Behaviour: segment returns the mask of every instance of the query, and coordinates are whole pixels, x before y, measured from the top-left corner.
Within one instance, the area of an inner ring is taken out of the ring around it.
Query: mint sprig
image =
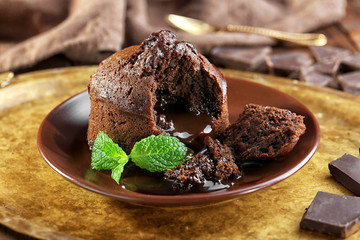
[[[187,152],[187,147],[181,142],[177,138],[166,135],[159,135],[155,136],[153,135],[143,139],[135,144],[130,154],[131,160],[139,167],[147,170],[151,172],[161,172],[166,170],[171,169],[183,163]]]
[[[153,135],[143,139],[136,143],[129,155],[119,146],[115,143],[112,140],[108,135],[101,131],[100,131],[95,139],[91,156],[91,168],[97,170],[112,170],[111,176],[119,185],[120,178],[125,166],[130,159],[139,167],[147,170],[151,172],[160,172],[168,170],[166,169],[171,169],[183,163],[186,159],[187,147],[175,137],[160,134],[156,136]]]

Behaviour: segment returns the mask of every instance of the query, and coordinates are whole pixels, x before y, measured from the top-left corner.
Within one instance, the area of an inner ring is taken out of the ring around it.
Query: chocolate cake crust
[[[229,125],[227,103],[226,82],[222,74],[188,42],[178,41],[173,33],[166,31],[160,31],[153,34],[140,45],[127,48],[114,54],[102,62],[97,70],[91,77],[88,88],[91,104],[88,133],[88,142],[91,147],[100,129],[107,134],[128,153],[131,149],[134,143],[147,136],[163,133],[162,129],[156,123],[157,113],[154,109],[159,100],[174,99],[178,98],[187,101],[190,111],[198,113],[210,114],[212,118],[212,128],[214,132],[221,132]]]

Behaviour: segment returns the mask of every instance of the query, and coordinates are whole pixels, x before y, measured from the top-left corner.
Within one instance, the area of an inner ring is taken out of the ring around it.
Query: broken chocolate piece
[[[216,47],[212,49],[211,53],[211,59],[214,64],[218,66],[223,67],[241,70],[248,71],[262,71],[265,66],[265,58],[271,51],[271,47],[265,46],[267,47],[253,47],[249,48],[229,47]]]
[[[335,82],[333,77],[323,73],[319,71],[317,71],[316,66],[315,68],[313,64],[312,66],[306,67],[302,69],[301,68],[300,77],[300,81],[301,81],[318,86],[323,87],[329,87],[338,88],[337,85],[339,85]]]
[[[331,46],[312,46],[310,48],[317,62],[323,62],[332,63],[338,61],[351,54],[351,51],[347,50],[347,49]]]
[[[339,65],[339,61],[335,61],[337,62],[319,62],[314,64],[313,66],[315,69],[317,71],[321,73],[326,74],[330,76],[333,76],[337,72]]]
[[[343,238],[347,237],[360,229],[360,198],[358,197],[346,196],[319,191],[309,207],[306,211],[300,223],[300,227],[304,229],[315,231]]]
[[[355,95],[360,95],[360,80],[359,82],[360,76],[360,71],[354,71],[356,72],[345,73],[347,74],[342,74],[337,77],[339,83],[344,91]]]
[[[348,56],[341,60],[339,70],[340,72],[344,73],[352,71],[360,70],[360,52],[357,53],[349,56]]]
[[[359,196],[360,196],[360,159],[351,155],[346,153],[341,157],[331,162],[330,162],[328,166],[331,174],[334,178],[335,180],[339,182],[344,186],[355,194]]]
[[[265,60],[271,74],[282,76],[286,77],[299,78],[300,70],[304,67],[311,65],[313,63],[313,59],[306,53],[302,52],[290,52],[292,53],[287,53],[277,54],[266,58]]]
[[[360,198],[358,197],[346,196],[319,191],[309,207],[306,211],[300,223],[300,227],[303,229],[319,232],[326,234],[344,238],[349,236],[360,229]]]

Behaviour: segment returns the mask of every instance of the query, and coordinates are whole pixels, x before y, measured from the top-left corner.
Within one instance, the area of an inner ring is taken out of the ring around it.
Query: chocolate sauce
[[[178,138],[181,141],[189,148],[191,155],[204,150],[204,137],[214,135],[212,127],[212,118],[210,114],[191,111],[189,106],[185,100],[172,98],[167,99],[161,98],[155,106],[156,119],[156,123],[159,128],[166,133]],[[134,165],[125,167],[120,180],[121,187],[129,190],[146,194],[161,195],[172,195],[183,194],[182,190],[175,190],[173,184],[172,180],[164,178],[164,173],[153,173],[142,169]],[[210,179],[206,179],[203,184],[199,184],[184,192],[189,193],[194,193],[209,192],[229,188],[234,185],[237,179],[228,179],[225,181],[221,181]]]
[[[190,111],[188,104],[180,99],[168,99],[170,100],[161,99],[154,108],[157,114],[157,126],[161,128],[162,131],[168,133],[172,136],[177,137],[181,141],[188,147],[192,149],[196,152],[200,152],[203,147],[203,139],[207,136],[213,136],[212,121],[211,115],[204,113]]]
[[[133,166],[125,168],[120,181],[120,185],[124,188],[128,190],[146,194],[159,195],[172,195],[183,194],[183,192],[173,189],[172,182],[167,180],[163,178],[164,173],[153,173],[146,170],[141,169],[134,165]],[[190,191],[186,191],[186,193],[202,193],[216,191],[222,189],[226,189],[231,187],[236,183],[236,179],[229,180],[224,182],[218,181],[207,180],[201,185],[194,186]]]
[[[164,172],[157,173],[153,173],[140,168],[135,165],[126,165],[122,174],[120,181],[120,186],[125,189],[145,194],[158,195],[173,195],[193,193],[204,193],[216,191],[224,189],[228,189],[236,185],[241,185],[252,184],[261,181],[266,175],[269,168],[278,168],[281,164],[282,160],[280,159],[276,165],[268,166],[268,162],[264,163],[263,161],[250,161],[243,165],[241,169],[243,176],[239,178],[231,178],[225,181],[220,181],[208,179],[204,181],[204,183],[195,186],[188,191],[184,192],[178,190],[174,190],[172,182],[164,178]]]

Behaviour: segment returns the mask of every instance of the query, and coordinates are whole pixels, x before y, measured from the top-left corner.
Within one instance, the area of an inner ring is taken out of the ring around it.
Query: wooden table
[[[298,239],[329,239],[329,237],[300,230],[298,226],[302,214],[311,201],[317,191],[326,191],[343,194],[352,194],[333,181],[328,173],[326,163],[347,152],[358,156],[360,128],[351,121],[351,116],[358,116],[350,109],[339,111],[335,111],[334,107],[325,104],[325,110],[318,109],[316,99],[309,99],[307,94],[313,94],[317,91],[340,107],[343,102],[358,108],[360,104],[359,98],[330,90],[323,90],[310,87],[303,91],[296,92],[292,83],[285,83],[281,80],[259,75],[253,75],[235,71],[224,71],[225,75],[248,78],[252,81],[259,81],[288,93],[305,103],[315,114],[319,114],[323,111],[327,114],[334,110],[336,118],[331,121],[320,117],[319,119],[323,134],[319,149],[312,160],[298,173],[281,183],[269,188],[218,206],[183,211],[177,210],[145,208],[117,203],[117,213],[121,214],[120,208],[124,208],[125,217],[129,221],[121,234],[113,235],[135,239],[152,237],[160,239],[166,239],[170,237],[207,239],[211,238],[248,239],[285,239],[290,236],[294,236]],[[360,2],[354,0],[349,2],[347,17],[340,22],[319,30],[328,36],[330,45],[343,47],[355,51],[360,51]],[[5,217],[1,215],[3,224],[0,228],[0,239],[8,240],[46,238],[50,236],[59,238],[57,239],[74,237],[89,238],[84,229],[72,229],[63,222],[52,229],[62,234],[56,235],[47,235],[43,233],[30,231],[33,226],[25,225],[21,227],[21,220],[17,224],[12,221],[4,221]],[[38,163],[49,176],[61,186],[67,187],[66,194],[73,194],[77,197],[90,200],[94,203],[113,204],[110,200],[78,188],[65,181],[42,163]],[[79,69],[81,79],[74,83],[74,88],[65,90],[53,99],[47,99],[46,105],[36,119],[37,124],[44,115],[48,111],[60,101],[85,88],[89,68]],[[57,56],[26,71],[41,69],[49,67],[72,65],[61,57]],[[345,128],[350,127],[354,130],[336,128],[332,125],[340,122],[341,114],[345,114],[347,124]],[[37,150],[33,149],[34,160],[41,161],[41,157],[37,155]],[[112,236],[107,234],[104,228],[97,228],[105,231],[95,236]],[[197,216],[204,221],[194,221],[191,216]],[[356,239],[360,237],[359,232],[348,239]],[[341,139],[343,129],[349,137]],[[51,230],[51,226],[45,226],[44,224],[44,232]],[[308,185],[313,188],[305,191],[303,185]],[[76,204],[69,195],[69,204]],[[31,133],[35,138],[36,129],[32,129]],[[25,204],[26,201],[19,199],[19,204]],[[139,232],[133,231],[136,227],[140,228]],[[20,211],[17,217],[24,217]],[[0,147],[2,155],[6,151]],[[24,205],[24,213],[27,207],[32,207]],[[33,141],[32,147],[37,148]],[[252,201],[255,197],[259,201]],[[5,207],[11,209],[10,205]],[[273,196],[272,200],[268,196]],[[14,216],[9,217],[14,220]],[[38,204],[34,204],[39,208]]]

